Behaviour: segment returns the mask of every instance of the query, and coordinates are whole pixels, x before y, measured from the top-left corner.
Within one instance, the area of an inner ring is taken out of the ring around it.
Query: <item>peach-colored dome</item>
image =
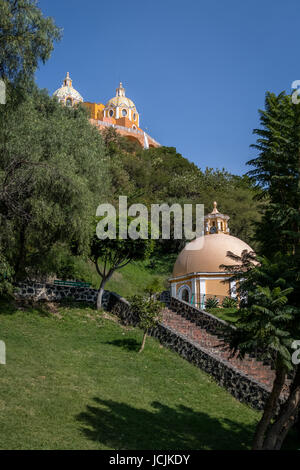
[[[183,276],[183,275],[196,272],[205,273],[210,273],[225,272],[219,266],[223,264],[227,265],[236,264],[227,256],[227,252],[230,251],[239,256],[240,256],[243,250],[245,250],[253,252],[252,248],[240,239],[230,235],[222,233],[211,234],[200,237],[187,244],[178,257],[175,263],[173,271],[173,277]]]

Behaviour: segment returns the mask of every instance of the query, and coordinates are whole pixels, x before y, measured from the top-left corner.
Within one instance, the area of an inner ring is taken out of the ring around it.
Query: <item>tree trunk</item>
[[[289,396],[287,400],[281,408],[280,412],[276,420],[270,429],[267,435],[263,449],[268,450],[279,450],[288,432],[295,423],[299,412],[300,404],[300,367],[298,366],[296,374],[293,383],[292,383]]]
[[[114,270],[111,269],[108,273],[107,275],[102,278],[98,292],[97,299],[97,310],[101,310],[102,308],[102,300],[104,292],[104,287],[105,285],[109,280],[111,278],[114,271]]]
[[[106,277],[102,279],[100,285],[97,296],[97,310],[101,310],[102,308],[102,302],[104,291],[104,287],[108,279]]]
[[[254,450],[260,450],[263,448],[265,437],[266,432],[270,424],[271,420],[274,416],[276,412],[276,408],[286,377],[286,369],[281,367],[276,371],[276,375],[271,393],[266,403],[262,418],[258,424],[256,430],[254,437],[252,448]]]
[[[97,310],[101,310],[102,308],[102,301],[104,290],[105,289],[100,287],[98,291],[97,298]]]
[[[141,353],[144,349],[147,336],[148,330],[145,330],[144,333],[142,342],[140,350],[137,352]]]

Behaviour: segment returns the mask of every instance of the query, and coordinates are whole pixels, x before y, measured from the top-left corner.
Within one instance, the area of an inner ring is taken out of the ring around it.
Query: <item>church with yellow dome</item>
[[[158,147],[161,145],[140,128],[140,115],[134,103],[130,98],[126,97],[125,90],[121,81],[116,91],[116,95],[107,101],[106,104],[99,103],[95,103],[84,101],[78,91],[73,88],[72,81],[68,72],[66,77],[63,82],[62,86],[52,94],[64,105],[69,106],[75,106],[81,103],[89,110],[90,116],[90,122],[100,130],[102,130],[108,127],[112,127],[120,134],[144,148]]]
[[[200,308],[204,308],[207,299],[216,296],[220,303],[226,297],[236,298],[236,285],[234,281],[230,281],[231,275],[220,266],[233,264],[231,260],[227,255],[228,251],[240,256],[245,249],[246,250],[253,253],[252,248],[247,244],[238,238],[230,235],[228,224],[229,216],[218,212],[216,201],[212,212],[205,216],[204,221],[204,235],[197,238],[186,245],[179,255],[175,263],[172,276],[169,280],[171,288],[171,296],[192,304]]]

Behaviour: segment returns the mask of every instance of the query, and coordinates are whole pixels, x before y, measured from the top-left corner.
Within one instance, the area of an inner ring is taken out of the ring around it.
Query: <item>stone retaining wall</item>
[[[205,311],[193,306],[187,302],[171,297],[170,304],[170,308],[178,314],[192,322],[196,325],[217,336],[223,333],[225,329],[234,328],[234,326],[230,325],[224,321]]]
[[[26,282],[15,284],[15,297],[18,299],[33,299],[37,301],[59,301],[71,299],[71,300],[91,303],[95,304],[97,297],[97,290],[95,289],[84,287],[76,287],[56,285],[48,283]],[[106,309],[110,295],[109,291],[105,291],[103,297],[103,307]]]

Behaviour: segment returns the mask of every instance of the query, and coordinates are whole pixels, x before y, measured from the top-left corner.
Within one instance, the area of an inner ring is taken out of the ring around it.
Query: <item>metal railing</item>
[[[129,132],[141,135],[143,135],[143,132],[137,129],[130,128],[123,126],[122,126],[104,121],[97,120],[97,124],[100,125],[106,126],[108,127],[112,127],[116,129],[124,130]]]
[[[209,294],[201,294],[200,297],[197,294],[197,298],[194,293],[193,295],[192,293],[191,299],[189,303],[193,306],[194,306],[200,309],[205,309],[208,304],[210,308],[213,307],[220,307],[223,305],[223,301],[226,299],[230,299],[230,297],[229,296],[221,295],[215,294],[217,295]],[[233,301],[234,303],[234,297],[233,299],[232,297]],[[237,304],[237,299],[236,302]]]

